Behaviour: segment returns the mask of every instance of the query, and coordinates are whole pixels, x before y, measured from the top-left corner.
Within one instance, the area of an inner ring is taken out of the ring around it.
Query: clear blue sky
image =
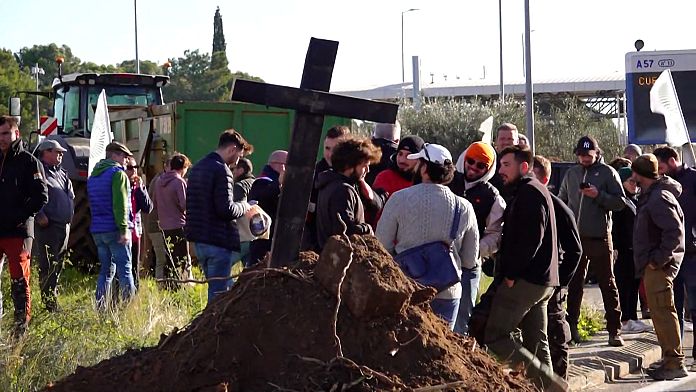
[[[209,53],[212,45],[212,23],[216,5],[221,7],[230,68],[251,73],[273,83],[298,86],[308,41],[311,36],[341,41],[331,89],[346,90],[401,82],[401,12],[411,8],[421,9],[404,15],[405,28],[406,80],[410,80],[410,56],[421,56],[423,81],[429,81],[431,72],[439,82],[446,73],[450,81],[456,77],[478,79],[483,77],[483,66],[490,81],[499,80],[497,0],[358,0],[344,1],[294,0],[230,1],[138,0],[138,13],[140,58],[163,63],[167,58],[182,56],[185,49],[199,49]],[[602,75],[624,71],[624,54],[633,50],[633,43],[638,37],[645,41],[645,50],[694,49],[693,19],[696,14],[696,2],[689,0],[531,0],[533,78],[540,79]],[[0,0],[0,23],[3,31],[0,46],[17,52],[21,47],[54,42],[70,46],[74,54],[83,60],[111,64],[134,58],[133,0],[94,1]],[[504,68],[506,82],[522,80],[523,0],[503,0]]]

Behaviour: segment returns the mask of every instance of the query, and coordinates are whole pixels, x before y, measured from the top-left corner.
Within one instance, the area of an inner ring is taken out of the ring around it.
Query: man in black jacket
[[[380,123],[375,124],[372,139],[372,143],[380,149],[382,153],[380,161],[370,166],[369,172],[365,177],[365,181],[371,186],[372,186],[378,174],[390,167],[392,154],[393,155],[397,153],[401,134],[401,128],[400,124],[397,120],[394,124]]]
[[[187,240],[193,243],[198,262],[207,278],[229,278],[225,280],[213,280],[208,283],[208,303],[218,294],[230,289],[232,281],[230,277],[232,264],[240,258],[240,241],[235,219],[242,217],[251,208],[247,202],[233,202],[233,175],[228,165],[237,163],[238,159],[244,155],[253,152],[253,147],[236,131],[232,129],[223,132],[219,139],[218,148],[199,161],[190,171],[186,196],[186,223],[184,228]]]
[[[559,276],[560,286],[556,288],[553,295],[549,301],[547,312],[548,316],[548,332],[549,346],[554,372],[567,381],[567,371],[569,363],[569,342],[571,341],[570,326],[566,319],[566,314],[563,305],[566,296],[564,292],[579,264],[582,253],[582,248],[579,234],[572,211],[555,195],[551,194],[555,215],[559,253]],[[533,171],[535,176],[543,185],[547,187],[551,174],[551,164],[549,160],[537,154],[534,158],[534,166]]]
[[[500,253],[500,270],[501,280],[494,297],[489,318],[486,325],[485,342],[490,350],[502,360],[512,361],[514,367],[522,363],[527,370],[527,374],[537,385],[552,386],[560,390],[565,383],[553,374],[547,334],[547,305],[554,292],[555,287],[559,286],[558,249],[554,207],[550,194],[542,184],[532,177],[533,154],[514,145],[501,151],[501,166],[499,172],[512,198],[505,210],[503,232]],[[513,336],[518,327],[521,331],[523,338],[522,346]]]
[[[253,265],[261,261],[271,249],[271,247],[282,183],[284,176],[288,152],[283,150],[278,150],[271,153],[269,157],[268,162],[264,167],[260,175],[254,182],[251,187],[248,198],[251,201],[256,201],[259,207],[272,218],[269,236],[270,239],[257,239],[251,242],[250,247],[250,253],[248,265]]]
[[[345,231],[346,235],[372,233],[372,228],[365,222],[364,213],[364,207],[357,184],[361,182],[369,171],[369,165],[379,161],[381,154],[380,150],[367,139],[347,138],[338,143],[335,147],[332,156],[332,169],[320,174],[317,183],[318,194],[317,205],[317,238],[319,247],[322,248],[329,236],[341,234]]]
[[[15,309],[14,313],[15,333],[24,334],[31,316],[31,298],[29,282],[30,274],[30,250],[25,247],[25,239],[28,235],[27,221],[35,215],[48,201],[48,193],[41,164],[33,155],[23,149],[17,122],[13,117],[3,115],[0,119],[0,260],[4,254],[8,258],[11,281],[11,295]]]
[[[65,255],[70,229],[70,225],[74,211],[74,189],[66,171],[61,168],[63,153],[67,151],[56,140],[47,140],[39,144],[40,158],[44,168],[49,197],[48,202],[35,217],[35,230],[34,255],[38,261],[42,303],[49,312],[54,312],[58,310],[57,293],[58,280],[63,267],[63,259]]]

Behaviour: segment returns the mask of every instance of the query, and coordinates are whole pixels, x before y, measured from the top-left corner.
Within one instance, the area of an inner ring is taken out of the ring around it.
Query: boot
[[[582,340],[579,333],[577,323],[569,322],[570,329],[572,342],[576,344],[580,344]]]
[[[11,294],[14,306],[14,329],[15,335],[20,336],[26,332],[30,318],[31,299],[30,298],[29,288],[26,280],[23,276],[19,278],[11,280]]]

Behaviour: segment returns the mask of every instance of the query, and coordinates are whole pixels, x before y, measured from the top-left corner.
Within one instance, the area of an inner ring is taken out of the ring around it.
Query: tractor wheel
[[[87,194],[86,181],[73,181],[75,196],[75,207],[74,216],[72,220],[71,229],[68,245],[70,252],[70,260],[73,265],[79,269],[86,272],[97,272],[99,265],[97,254],[97,249],[90,232],[91,216]]]

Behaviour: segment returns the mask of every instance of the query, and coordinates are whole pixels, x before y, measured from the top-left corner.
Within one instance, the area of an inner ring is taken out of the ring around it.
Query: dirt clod
[[[371,236],[352,236],[349,244],[338,236],[331,240],[318,260],[316,254],[302,253],[296,267],[288,269],[256,269],[243,273],[230,291],[218,297],[187,327],[161,339],[158,346],[130,351],[87,368],[78,367],[75,373],[46,387],[47,391],[284,391],[408,391],[424,387],[450,384],[443,391],[534,391],[532,386],[525,378],[505,371],[495,360],[475,346],[474,341],[449,331],[445,323],[432,313],[427,302],[434,294],[433,289],[421,287],[405,276],[377,240]],[[342,285],[342,304],[335,327],[343,349],[343,357],[338,357],[333,325],[337,286],[351,252],[352,243],[352,261]]]

